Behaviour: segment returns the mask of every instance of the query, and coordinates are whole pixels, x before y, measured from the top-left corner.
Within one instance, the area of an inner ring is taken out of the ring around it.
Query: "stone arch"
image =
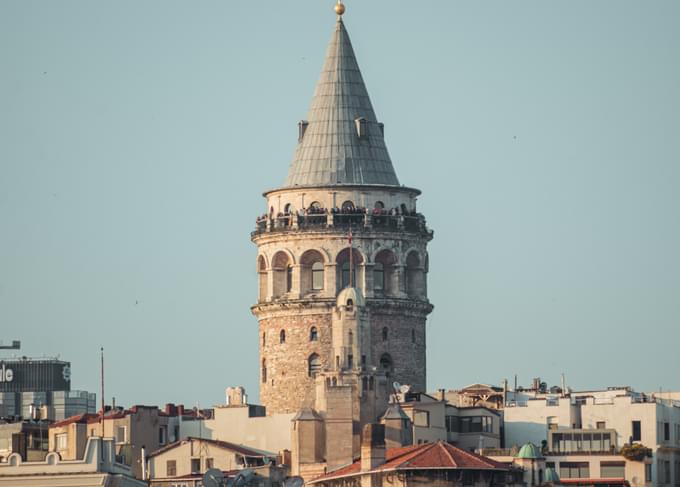
[[[258,300],[261,302],[266,300],[267,296],[268,270],[268,266],[266,257],[262,254],[260,254],[257,259],[258,286]]]
[[[409,297],[423,297],[425,293],[424,290],[424,273],[423,260],[418,251],[413,250],[406,254],[405,265],[405,291]]]
[[[321,251],[314,249],[309,249],[300,256],[300,270],[301,290],[302,294],[321,291],[324,289],[324,282],[325,272],[324,267],[327,259]]]
[[[307,362],[308,368],[308,377],[315,377],[317,373],[321,370],[321,360],[320,356],[316,353],[312,353],[308,358]]]
[[[398,277],[396,270],[397,258],[395,253],[389,249],[380,249],[375,255],[373,259],[374,264],[373,269],[373,291],[378,295],[393,295],[397,294],[399,288]]]
[[[273,285],[273,297],[280,297],[292,290],[292,277],[294,260],[292,254],[286,250],[280,250],[275,253],[271,261]]]
[[[337,293],[349,285],[350,269],[350,248],[347,247],[338,252],[335,260],[337,265],[336,277],[337,285]],[[363,288],[362,284],[364,281],[363,268],[362,264],[366,261],[363,254],[358,248],[352,248],[352,267],[351,274],[353,287],[359,288]]]

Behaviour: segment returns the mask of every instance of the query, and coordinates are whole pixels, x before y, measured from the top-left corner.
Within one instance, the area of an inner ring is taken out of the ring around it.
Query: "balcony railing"
[[[351,228],[353,232],[361,232],[361,230],[416,233],[432,237],[433,231],[427,228],[424,216],[420,214],[410,215],[392,215],[386,214],[376,215],[361,213],[341,213],[329,214],[310,214],[306,215],[286,214],[274,217],[264,216],[257,219],[255,231],[250,235],[254,236],[274,232],[292,232],[304,230],[342,229],[347,230]]]

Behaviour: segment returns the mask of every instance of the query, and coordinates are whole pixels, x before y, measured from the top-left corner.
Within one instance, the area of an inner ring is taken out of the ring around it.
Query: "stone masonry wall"
[[[280,311],[276,316],[261,319],[259,328],[260,358],[266,360],[267,372],[267,382],[262,382],[262,370],[260,370],[260,401],[267,406],[267,414],[296,412],[302,407],[314,407],[314,379],[308,376],[308,359],[314,352],[321,357],[322,369],[330,365],[332,351],[331,318],[330,310],[325,312],[320,310],[302,313],[298,310]],[[310,341],[310,331],[312,327],[317,327],[318,341]],[[285,329],[286,337],[285,343],[280,343],[280,331]],[[266,334],[263,345],[262,334]]]
[[[397,381],[411,386],[413,391],[426,392],[426,314],[421,315],[400,313],[386,313],[372,307],[371,314],[371,320],[374,361],[379,368],[380,355],[387,353],[392,357],[394,372],[390,377],[391,381]],[[388,335],[387,340],[383,341],[382,329],[388,327]]]

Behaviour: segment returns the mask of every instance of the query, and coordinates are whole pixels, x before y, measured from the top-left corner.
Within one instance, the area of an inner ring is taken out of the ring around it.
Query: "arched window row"
[[[332,263],[335,267],[336,281],[335,285],[327,279],[327,265],[331,265],[328,256],[323,252],[313,249],[305,251],[297,260],[289,251],[280,250],[275,253],[268,268],[266,256],[258,255],[257,264],[259,283],[259,301],[284,297],[294,292],[303,295],[324,292],[330,284],[332,291],[337,292],[351,285],[360,288],[367,286],[376,296],[401,296],[405,294],[412,297],[423,297],[427,296],[426,279],[428,260],[427,254],[421,255],[420,251],[412,249],[403,256],[389,249],[378,251],[369,262],[359,248],[353,247],[350,257],[350,248],[346,247],[339,252]],[[271,288],[268,286],[271,278]]]

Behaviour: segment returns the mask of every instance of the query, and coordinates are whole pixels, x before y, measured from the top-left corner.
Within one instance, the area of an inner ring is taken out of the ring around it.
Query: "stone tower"
[[[344,404],[344,398],[358,399],[352,417],[363,422],[376,420],[385,410],[394,380],[409,385],[416,391],[426,391],[426,318],[433,308],[427,297],[426,277],[428,269],[427,245],[433,235],[415,206],[421,191],[400,185],[384,142],[385,127],[376,117],[342,19],[339,15],[306,120],[299,122],[298,143],[284,186],[264,193],[267,212],[259,218],[251,239],[258,247],[259,300],[251,309],[259,321],[260,399],[269,414],[314,409],[332,417],[333,404]]]

